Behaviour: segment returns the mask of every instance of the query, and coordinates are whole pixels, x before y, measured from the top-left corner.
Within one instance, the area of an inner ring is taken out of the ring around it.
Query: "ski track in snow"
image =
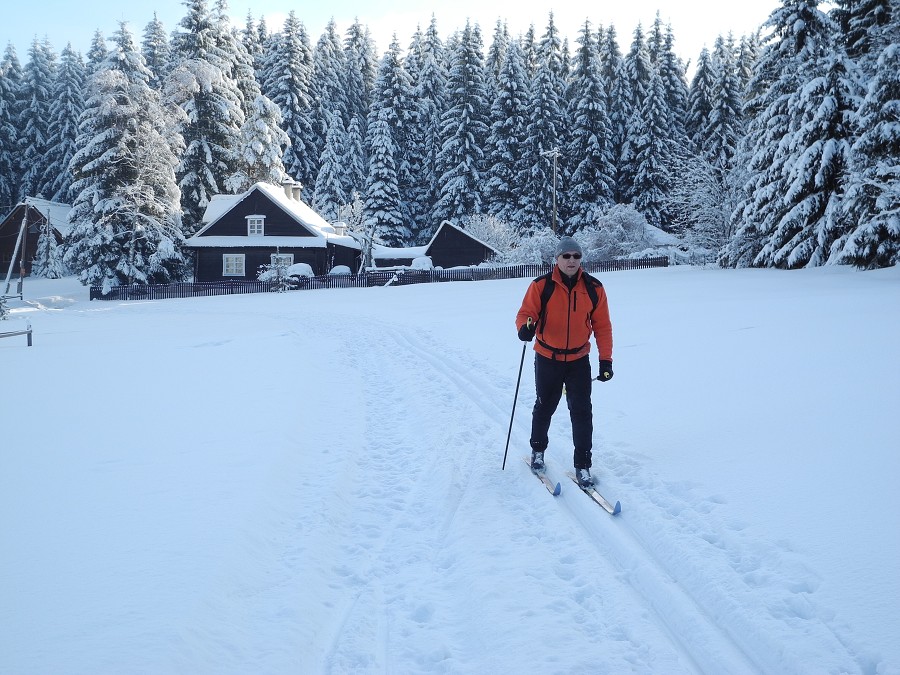
[[[458,355],[426,334],[379,324],[355,330],[336,349],[356,375],[348,408],[365,410],[360,439],[354,433],[346,446],[339,437],[323,457],[322,476],[330,485],[319,485],[323,499],[317,512],[303,514],[303,540],[314,571],[307,579],[304,602],[326,608],[329,620],[309,629],[318,653],[300,656],[303,672],[427,672],[524,671],[539,668],[568,673],[573,653],[585,653],[579,672],[620,672],[627,670],[685,672],[684,657],[675,649],[658,654],[639,637],[645,630],[662,632],[638,605],[613,602],[623,593],[614,573],[594,577],[596,565],[607,566],[585,542],[571,541],[572,532],[553,533],[544,520],[556,510],[552,500],[525,470],[499,471],[502,426],[509,413],[507,387],[466,367],[466,354]],[[515,559],[515,547],[545,548],[546,569],[510,569],[508,586],[484,589],[478,579],[497,578],[497,569]],[[522,640],[541,628],[521,630],[523,622],[541,624],[555,645],[549,650]],[[491,518],[493,509],[523,514],[514,532],[498,530],[508,518]],[[558,608],[573,603],[582,606],[580,626],[568,626],[568,612]],[[334,339],[348,322],[321,317]],[[499,613],[510,618],[507,626],[487,625],[481,617]],[[459,540],[470,540],[472,555],[458,559]],[[616,625],[643,626],[634,638],[617,630]],[[552,657],[557,648],[571,652],[560,660]],[[495,654],[493,663],[484,663],[484,654]]]
[[[359,372],[366,402],[366,440],[361,454],[343,467],[360,483],[352,528],[342,559],[367,562],[340,568],[354,591],[332,632],[331,647],[321,663],[324,672],[351,672],[369,668],[394,672],[457,672],[490,664],[468,662],[466,645],[473,645],[472,654],[489,652],[482,643],[492,627],[479,628],[468,603],[482,601],[457,586],[453,569],[461,563],[442,557],[442,541],[460,534],[452,528],[459,511],[482,500],[487,489],[526,494],[539,511],[558,506],[515,460],[527,443],[530,407],[520,402],[507,465],[516,478],[504,476],[495,488],[484,484],[502,458],[485,450],[501,447],[509,412],[508,387],[495,375],[472,371],[469,354],[459,354],[417,329],[402,329],[384,324],[368,330],[364,348],[349,356]],[[818,609],[808,596],[815,591],[813,575],[785,549],[741,538],[742,523],[722,523],[713,518],[717,497],[698,498],[687,485],[669,485],[645,474],[625,449],[604,451],[598,442],[601,490],[625,501],[624,516],[612,520],[564,480],[564,497],[557,501],[579,527],[573,534],[579,545],[546,531],[546,523],[523,521],[521,531],[508,536],[543,539],[558,582],[551,587],[541,573],[533,570],[531,581],[550,594],[584,605],[587,633],[604,643],[609,637],[613,607],[598,608],[597,569],[608,568],[604,577],[628,586],[603,595],[634,594],[674,645],[672,654],[645,654],[646,661],[634,663],[634,655],[647,651],[631,643],[628,667],[655,672],[661,667],[710,673],[813,672],[821,667],[771,636],[784,635],[785,627],[819,635],[823,650],[832,655],[834,672],[866,670],[828,626],[829,613]],[[724,590],[708,582],[709,559],[732,570],[732,584]],[[774,606],[756,606],[754,588],[783,586],[783,602]],[[554,420],[552,438],[565,448],[570,428],[563,405]],[[408,579],[411,567],[419,569],[417,588],[394,587],[388,582],[400,566]],[[604,644],[602,671],[617,672],[626,664],[617,664]],[[561,477],[566,465],[562,460],[548,463],[555,480]],[[457,643],[440,644],[450,625],[456,627]],[[366,511],[370,503],[390,505],[391,513]],[[390,380],[406,362],[409,380]],[[508,668],[512,655],[506,654],[493,667]],[[640,527],[640,523],[667,523],[673,527]],[[652,511],[665,517],[641,518],[641,513]],[[602,666],[596,661],[583,664],[588,671]],[[534,653],[520,667],[534,667]],[[460,417],[469,421],[464,429],[456,426]],[[373,657],[372,644],[383,646]],[[408,545],[397,549],[395,538]],[[552,659],[541,667],[553,669]]]
[[[370,337],[347,356],[353,370],[358,371],[367,406],[363,450],[332,470],[357,484],[351,508],[345,508],[345,543],[334,571],[347,584],[324,643],[330,645],[314,668],[326,672],[356,672],[369,669],[393,672],[460,672],[489,665],[470,662],[473,654],[490,653],[483,642],[495,627],[480,625],[471,604],[483,601],[468,594],[453,569],[476,564],[476,560],[459,562],[444,554],[446,538],[462,535],[452,527],[463,504],[476,506],[486,490],[518,490],[510,483],[493,488],[480,485],[473,494],[467,490],[474,476],[495,476],[497,457],[484,450],[498,447],[509,401],[502,401],[508,388],[496,386],[488,376],[475,373],[466,366],[466,355],[454,356],[449,348],[416,331],[381,325],[363,332]],[[557,536],[550,538],[547,556],[555,575],[554,591],[549,594],[543,571],[529,570],[524,583],[534,585],[551,605],[566,598],[583,606],[584,624],[579,631],[601,645],[607,640],[615,610],[595,606],[600,600],[592,573],[596,566],[606,567],[603,548],[593,550],[582,541],[577,547]],[[691,670],[684,665],[703,663],[693,652],[697,639],[685,640],[676,633],[674,653],[645,655],[645,661],[634,663],[635,656],[649,650],[623,636],[616,639],[629,645],[622,665],[606,655],[603,660],[604,672],[618,672],[623,668]],[[574,533],[578,537],[596,537],[595,526],[612,527],[592,504],[581,515],[588,532]],[[556,507],[527,477],[528,500],[538,498],[536,508],[543,511]],[[547,536],[546,525],[523,522],[518,540]],[[544,622],[531,603],[513,605],[510,623],[522,622],[520,611]],[[416,588],[406,588],[390,582],[402,567],[405,580],[415,568]],[[656,610],[658,630],[670,633],[678,621]],[[629,581],[644,596],[661,591],[660,584],[647,583],[647,574],[642,574],[644,589]],[[515,657],[499,648],[496,668],[507,669]],[[692,607],[685,607],[680,623],[699,633],[696,621],[688,621]],[[408,381],[397,380],[398,362],[407,363]],[[569,649],[600,654],[608,649],[586,649],[575,641]],[[583,664],[586,671],[601,667],[596,658]],[[534,667],[536,655],[532,653],[519,667]],[[321,517],[338,512],[332,504],[326,504]],[[440,643],[447,633],[458,635],[452,644]],[[604,576],[616,586],[622,586],[615,573]],[[619,597],[623,591],[603,592],[604,597]],[[459,527],[473,533],[468,518]],[[523,591],[512,583],[505,593]],[[523,482],[520,467],[516,466],[517,483]],[[464,428],[457,427],[460,417],[468,421]],[[714,652],[721,665],[722,647]],[[511,451],[524,447],[520,438]],[[509,556],[509,551],[498,551],[498,558]],[[480,543],[497,537],[491,532]],[[499,601],[506,594],[492,591]],[[553,670],[552,660],[544,665]]]

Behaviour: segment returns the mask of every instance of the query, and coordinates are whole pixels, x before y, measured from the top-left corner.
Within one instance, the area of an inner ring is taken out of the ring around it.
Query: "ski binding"
[[[596,503],[611,515],[618,515],[621,511],[621,506],[618,500],[613,505],[599,493],[593,485],[585,487],[580,484],[573,472],[567,472],[567,476],[586,494]]]

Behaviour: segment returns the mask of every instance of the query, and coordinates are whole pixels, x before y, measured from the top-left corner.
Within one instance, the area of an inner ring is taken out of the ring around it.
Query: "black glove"
[[[612,362],[608,360],[599,360],[599,373],[596,379],[602,382],[609,381],[613,376]]]
[[[520,327],[518,334],[519,339],[525,342],[531,342],[534,338],[536,330],[536,324],[530,317],[527,322]]]

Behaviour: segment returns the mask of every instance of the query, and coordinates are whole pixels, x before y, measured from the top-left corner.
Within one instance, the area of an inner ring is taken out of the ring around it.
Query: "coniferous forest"
[[[471,23],[444,34],[433,18],[402,46],[396,38],[380,55],[365,25],[356,22],[341,36],[332,21],[316,40],[293,11],[281,26],[270,27],[248,14],[242,28],[227,16],[224,1],[187,0],[185,17],[170,31],[154,18],[138,37],[124,23],[112,37],[95,34],[87,55],[34,40],[23,62],[10,44],[0,61],[0,210],[4,214],[26,196],[71,204],[69,233],[61,246],[43,236],[32,272],[39,275],[77,274],[84,284],[155,283],[184,279],[192,273],[181,243],[199,229],[206,204],[214,194],[241,192],[256,182],[293,179],[303,184],[303,198],[328,220],[343,220],[392,246],[421,245],[444,219],[469,229],[514,260],[532,257],[554,231],[593,241],[595,255],[626,255],[635,220],[674,236],[689,259],[732,267],[796,268],[837,263],[869,268],[895,265],[900,257],[900,0],[834,0],[825,11],[816,0],[785,0],[759,29],[745,36],[720,36],[698,55],[689,81],[686,65],[674,52],[676,36],[660,19],[620,36],[616,27],[583,22],[570,44],[549,14],[544,25],[513,36],[499,20],[488,33]]]

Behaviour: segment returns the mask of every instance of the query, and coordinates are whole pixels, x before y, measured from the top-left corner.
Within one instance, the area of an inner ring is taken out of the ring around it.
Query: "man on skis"
[[[599,381],[606,382],[612,378],[612,330],[605,290],[600,282],[581,269],[582,248],[572,237],[562,237],[555,249],[555,266],[551,272],[535,279],[529,286],[516,317],[517,336],[527,343],[534,339],[536,400],[533,410],[530,444],[532,449],[531,468],[538,473],[544,469],[544,453],[548,445],[548,432],[552,417],[565,390],[571,420],[574,446],[573,462],[578,483],[584,487],[593,484],[590,472],[593,428],[591,399],[592,385],[590,359],[590,338],[593,333],[599,352]]]

